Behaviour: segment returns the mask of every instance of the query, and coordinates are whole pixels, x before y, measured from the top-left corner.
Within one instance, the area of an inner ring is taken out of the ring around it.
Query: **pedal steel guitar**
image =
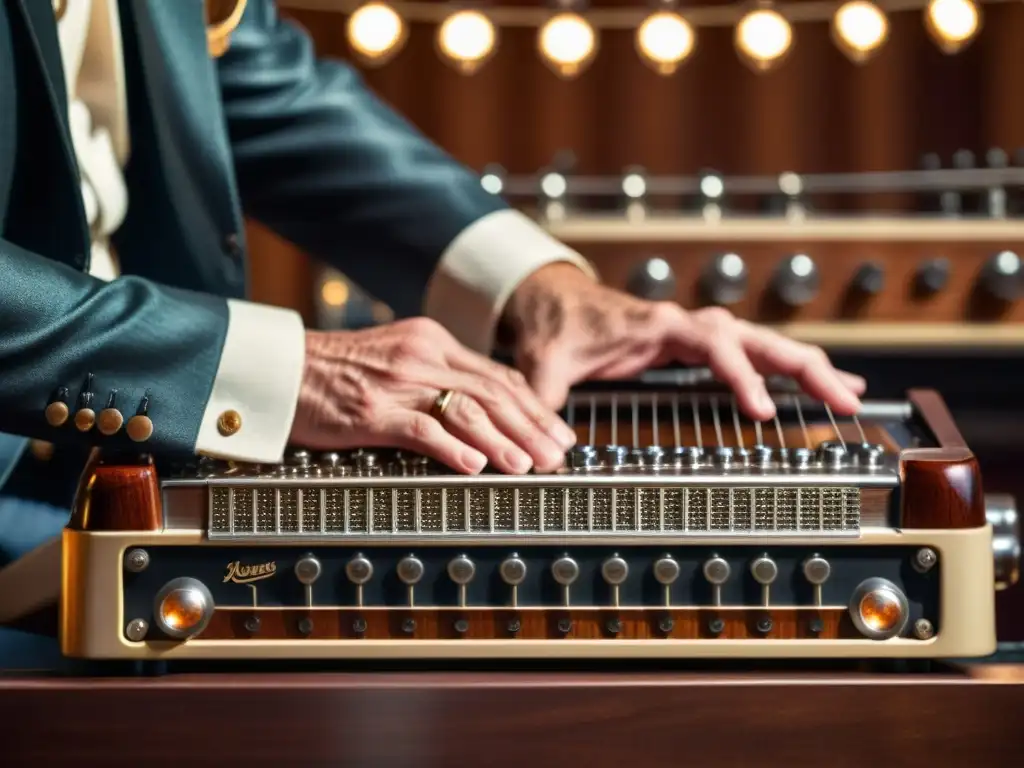
[[[95,659],[444,659],[782,657],[934,658],[982,656],[995,649],[994,591],[1017,580],[1019,537],[1013,500],[983,496],[978,465],[937,393],[911,390],[904,401],[867,402],[858,418],[843,421],[821,405],[786,390],[774,393],[779,415],[770,423],[745,420],[728,392],[669,376],[665,379],[574,392],[565,415],[580,436],[563,469],[553,474],[461,476],[419,456],[384,451],[315,455],[297,449],[281,467],[208,462],[166,471],[144,456],[97,455],[83,477],[73,516],[59,543],[26,557],[55,571],[61,561],[60,634],[65,655]],[[31,592],[32,580],[21,576],[20,592]]]

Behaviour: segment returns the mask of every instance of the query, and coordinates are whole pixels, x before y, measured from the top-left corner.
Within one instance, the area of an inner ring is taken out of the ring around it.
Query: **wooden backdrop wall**
[[[893,14],[889,43],[863,67],[854,65],[834,46],[826,23],[805,23],[795,26],[796,42],[788,58],[771,74],[755,74],[736,57],[731,28],[700,28],[696,55],[672,77],[658,76],[638,59],[630,30],[603,32],[598,57],[579,79],[561,81],[538,59],[534,29],[502,29],[498,53],[476,76],[464,77],[443,62],[436,53],[433,25],[413,25],[407,47],[387,66],[364,71],[368,85],[444,148],[476,169],[494,161],[516,174],[537,172],[561,149],[572,149],[583,173],[616,174],[635,163],[654,173],[695,173],[706,167],[728,173],[829,172],[913,169],[924,152],[940,152],[946,162],[957,148],[971,148],[980,158],[989,147],[1024,148],[1024,2],[986,4],[984,26],[978,38],[960,54],[943,56],[927,35],[918,11]],[[294,307],[311,317],[310,268],[303,255],[258,227],[252,227],[253,287],[256,299]],[[300,9],[301,0],[282,2],[283,13],[307,28],[321,55],[348,58],[343,13]],[[591,6],[622,6],[625,0],[596,0]]]

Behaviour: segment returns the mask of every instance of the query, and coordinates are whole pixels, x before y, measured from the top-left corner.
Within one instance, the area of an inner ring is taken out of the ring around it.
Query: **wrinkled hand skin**
[[[716,307],[687,311],[674,302],[649,302],[599,284],[573,264],[561,263],[544,266],[520,284],[507,304],[501,323],[511,341],[515,362],[545,405],[556,410],[564,404],[571,386],[586,380],[613,380],[634,377],[649,369],[671,363],[708,366],[719,380],[733,389],[742,410],[752,419],[767,420],[775,416],[775,407],[766,389],[765,376],[780,375],[794,378],[807,394],[828,404],[842,416],[856,413],[867,384],[861,377],[835,369],[822,349],[804,344],[732,316],[727,310]]]
[[[290,438],[293,443],[322,451],[390,446],[430,456],[459,472],[478,473],[488,463],[499,471],[512,474],[535,469],[546,473],[562,465],[566,449],[575,443],[575,435],[552,409],[543,405],[519,372],[466,349],[435,321],[418,317],[358,332],[307,332],[304,376]],[[432,407],[443,389],[456,392],[440,421],[431,414]]]

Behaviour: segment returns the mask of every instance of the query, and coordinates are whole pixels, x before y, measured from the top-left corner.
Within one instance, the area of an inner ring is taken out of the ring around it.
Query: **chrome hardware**
[[[909,605],[906,595],[891,581],[881,578],[873,578],[863,581],[855,590],[848,609],[854,625],[864,636],[874,640],[884,640],[899,636],[903,631],[909,618]],[[866,600],[871,602],[871,610],[876,614],[886,615],[891,611],[896,611],[896,619],[889,626],[881,627],[870,617],[865,617],[864,608]]]
[[[149,626],[147,621],[139,617],[128,622],[125,628],[125,636],[129,641],[136,642],[140,642],[145,639]]]
[[[315,583],[322,573],[322,566],[319,560],[311,554],[307,554],[300,558],[295,565],[294,570],[297,580],[302,584],[306,586],[310,586]]]
[[[602,449],[604,464],[608,469],[620,469],[628,465],[629,451],[625,446],[609,445]]]
[[[475,565],[471,559],[465,555],[461,555],[454,558],[448,563],[447,572],[450,579],[458,586],[459,598],[459,606],[465,606],[467,601],[467,592],[466,587],[473,579],[475,575]]]
[[[425,570],[423,562],[415,556],[409,555],[401,559],[396,568],[396,572],[399,579],[408,586],[413,586],[421,580],[424,574]]]
[[[567,608],[570,604],[570,587],[578,578],[580,571],[579,566],[575,560],[568,556],[564,556],[554,561],[551,567],[551,572],[554,579],[563,589],[563,603]]]
[[[705,300],[709,303],[720,305],[730,305],[738,302],[746,295],[748,280],[748,271],[744,260],[737,253],[724,253],[716,256],[704,272],[701,278],[701,287]]]
[[[1007,494],[985,494],[986,520],[992,526],[993,538],[993,549],[996,589],[1002,590],[1014,585],[1019,579],[1021,554],[1020,523],[1014,497]]]
[[[804,577],[813,586],[815,606],[820,606],[823,604],[822,593],[822,588],[824,584],[829,578],[831,574],[831,565],[825,558],[818,555],[813,555],[805,560],[802,567]]]
[[[706,561],[703,566],[703,573],[706,579],[712,586],[712,603],[717,606],[721,604],[721,586],[727,582],[731,572],[731,568],[726,560],[718,556],[714,556]]]
[[[627,282],[627,290],[637,297],[653,301],[663,301],[673,298],[676,292],[676,280],[673,270],[666,260],[654,256],[632,270]]]
[[[919,550],[915,553],[913,564],[916,571],[923,573],[929,571],[937,564],[938,560],[937,554],[933,549],[925,547]]]
[[[815,263],[810,256],[801,253],[793,255],[782,263],[774,276],[773,283],[776,294],[784,303],[793,307],[803,306],[813,300],[818,293],[820,281],[819,271]]]
[[[144,571],[150,565],[150,557],[147,551],[141,548],[133,548],[126,553],[124,560],[124,566],[127,571],[137,573]]]
[[[767,555],[762,555],[754,560],[750,566],[750,571],[753,578],[761,587],[761,602],[764,607],[770,605],[770,587],[774,582],[778,576],[778,566],[775,561]]]

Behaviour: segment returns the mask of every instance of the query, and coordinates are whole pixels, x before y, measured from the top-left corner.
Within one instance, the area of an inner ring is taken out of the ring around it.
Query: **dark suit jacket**
[[[504,204],[481,189],[478,177],[446,155],[372,95],[349,65],[317,58],[306,34],[279,19],[272,0],[251,0],[226,55],[214,61],[207,53],[202,0],[120,0],[132,152],[126,172],[129,194],[128,217],[114,239],[124,277],[108,285],[87,276],[89,239],[67,124],[66,99],[55,20],[49,0],[0,0],[0,431],[57,442],[131,445],[123,431],[111,438],[47,425],[42,413],[56,387],[68,386],[74,399],[87,373],[92,373],[98,400],[114,389],[127,418],[147,390],[155,429],[147,449],[166,455],[191,455],[227,328],[226,297],[244,297],[247,287],[242,213],[260,221],[309,252],[334,265],[403,314],[416,313],[427,282],[442,252],[461,230]]]

